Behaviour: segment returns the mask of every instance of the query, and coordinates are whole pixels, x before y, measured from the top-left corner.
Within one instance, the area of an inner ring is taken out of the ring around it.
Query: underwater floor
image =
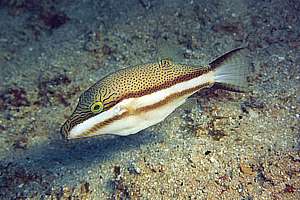
[[[90,0],[58,1],[4,0],[0,2],[0,191],[0,199],[93,199],[97,200],[108,199],[238,199],[242,200],[263,199],[300,199],[300,154],[299,149],[300,125],[300,2],[296,0],[281,1],[277,0],[260,1],[252,0],[205,0],[201,1],[161,0],[96,1]],[[149,62],[158,62],[160,58],[169,57],[175,62],[193,65],[201,65],[234,48],[247,45],[251,69],[249,76],[250,90],[246,93],[237,93],[213,89],[197,93],[162,122],[136,134],[125,137],[107,136],[78,140],[65,141],[60,134],[60,127],[73,111],[82,92],[98,80],[119,69]]]

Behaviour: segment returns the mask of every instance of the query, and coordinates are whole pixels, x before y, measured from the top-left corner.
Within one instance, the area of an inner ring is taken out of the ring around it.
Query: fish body
[[[62,128],[62,132],[65,137],[69,139],[89,137],[108,134],[119,135],[124,136],[136,133],[148,127],[156,124],[162,121],[178,107],[184,103],[187,98],[199,90],[213,86],[215,84],[219,84],[229,89],[239,90],[246,87],[245,76],[246,78],[248,68],[240,54],[242,47],[231,51],[221,56],[205,66],[199,67],[185,65],[173,63],[170,59],[164,59],[157,63],[146,64],[120,70],[105,77],[93,85],[80,96],[79,102],[75,110],[69,119],[65,123]]]

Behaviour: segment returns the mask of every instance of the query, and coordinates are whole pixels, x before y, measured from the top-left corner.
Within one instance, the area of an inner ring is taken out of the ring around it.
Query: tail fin
[[[227,89],[240,92],[247,91],[248,89],[247,77],[249,73],[249,66],[247,62],[246,63],[246,58],[242,54],[244,48],[239,48],[232,50],[219,57],[213,61],[209,64],[212,69],[214,69],[214,80],[216,85],[221,87]]]

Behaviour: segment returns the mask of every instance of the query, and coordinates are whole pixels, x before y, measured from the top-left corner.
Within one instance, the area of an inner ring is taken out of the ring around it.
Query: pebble
[[[129,173],[139,175],[137,174],[141,174],[141,170],[135,163],[131,163],[129,167],[128,168]]]
[[[255,173],[249,165],[244,163],[241,163],[240,165],[240,169],[243,174],[252,176],[256,174]]]
[[[258,113],[251,109],[249,109],[249,114],[250,118],[254,118],[254,119],[259,117]]]

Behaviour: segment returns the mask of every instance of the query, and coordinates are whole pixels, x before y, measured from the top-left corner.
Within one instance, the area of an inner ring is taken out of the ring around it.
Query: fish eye
[[[99,101],[94,103],[93,103],[91,107],[91,111],[94,113],[98,113],[102,111],[103,109],[103,103]]]

